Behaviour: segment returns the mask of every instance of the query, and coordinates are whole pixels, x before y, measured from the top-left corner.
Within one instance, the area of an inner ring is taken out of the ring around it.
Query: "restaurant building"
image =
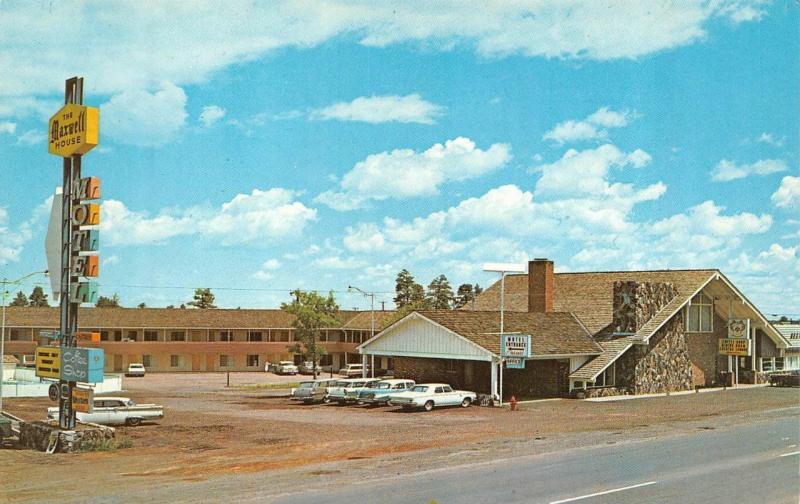
[[[552,260],[540,259],[529,262],[527,274],[507,275],[504,284],[504,332],[531,336],[532,352],[523,369],[506,369],[500,350],[500,281],[479,295],[475,303],[460,311],[413,312],[358,347],[365,360],[373,356],[392,357],[396,374],[422,381],[444,381],[481,392],[520,398],[660,393],[723,385],[738,378],[738,383],[756,383],[764,380],[763,372],[773,369],[775,359],[782,359],[791,344],[719,270],[679,270],[555,273]],[[729,357],[720,353],[720,340],[730,339],[732,328],[737,328],[736,337],[746,340],[747,355]]]
[[[301,356],[293,354],[289,349],[294,343],[293,315],[277,309],[177,309],[155,308],[80,308],[79,325],[81,331],[99,332],[101,341],[95,345],[105,350],[105,372],[125,372],[129,363],[143,363],[147,370],[156,372],[247,371],[263,370],[266,363],[284,360],[302,361]],[[59,330],[59,308],[8,307],[6,317],[6,353],[22,359],[35,353],[36,346],[49,343],[40,333]],[[346,363],[361,362],[356,350],[358,344],[371,338],[371,312],[343,311],[339,313],[340,325],[322,330],[320,343],[328,351],[320,363],[336,371]],[[378,321],[389,312],[375,312]]]

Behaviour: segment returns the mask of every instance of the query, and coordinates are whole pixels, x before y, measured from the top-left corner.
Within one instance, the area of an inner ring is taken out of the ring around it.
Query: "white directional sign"
[[[45,247],[47,263],[53,298],[56,301],[60,299],[61,268],[62,226],[63,222],[62,215],[62,190],[59,186],[54,194],[50,217],[45,242]]]

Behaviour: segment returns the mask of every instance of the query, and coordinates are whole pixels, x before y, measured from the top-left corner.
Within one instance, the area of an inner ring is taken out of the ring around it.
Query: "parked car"
[[[22,357],[22,361],[21,363],[23,367],[35,367],[36,364],[35,355],[23,355]]]
[[[372,387],[359,390],[358,397],[358,402],[373,405],[387,405],[390,395],[410,390],[415,384],[414,380],[398,379],[386,379],[378,382]]]
[[[298,370],[299,374],[308,375],[313,375],[314,371],[314,365],[313,361],[305,361],[298,366]],[[317,363],[316,370],[318,374],[322,371],[322,367]]]
[[[137,404],[129,398],[121,397],[100,397],[94,399],[92,413],[77,412],[76,416],[79,421],[87,423],[94,423],[104,425],[119,425],[138,426],[143,421],[156,420],[164,417],[163,406],[154,404]],[[59,407],[49,407],[48,412],[48,419],[58,419]]]
[[[337,402],[339,405],[343,405],[349,402],[356,402],[358,397],[358,391],[367,386],[377,383],[379,380],[366,379],[362,378],[351,378],[347,379],[338,379],[334,387],[329,388],[328,395],[330,402]]]
[[[783,387],[800,386],[800,370],[790,370],[792,371],[777,372],[771,373],[769,376],[770,386],[776,386]]]
[[[124,376],[131,377],[144,377],[146,372],[143,364],[139,363],[130,363],[127,371]]]
[[[335,387],[339,379],[320,379],[320,380],[300,382],[299,386],[292,390],[290,399],[305,402],[303,403],[324,402],[330,402],[328,395],[330,388]]]
[[[472,392],[457,390],[453,390],[450,385],[441,383],[429,383],[416,385],[410,390],[396,394],[390,395],[389,404],[395,406],[400,406],[407,411],[414,408],[422,408],[426,411],[431,411],[435,407],[460,405],[463,407],[469,407],[476,399],[476,393]]]
[[[298,367],[291,361],[281,361],[276,364],[274,372],[277,374],[286,375],[294,375],[298,374]]]
[[[352,377],[363,377],[365,374],[365,370],[368,371],[368,366],[364,366],[363,364],[347,364],[345,368],[340,369],[339,373],[341,376]]]
[[[3,416],[0,416],[0,448],[4,447],[3,446],[4,438],[6,439],[11,437],[13,433],[12,430],[12,425],[11,420]]]

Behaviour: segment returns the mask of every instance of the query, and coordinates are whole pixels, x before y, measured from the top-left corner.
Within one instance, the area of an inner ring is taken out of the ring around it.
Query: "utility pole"
[[[374,338],[375,330],[375,292],[366,292],[362,290],[357,287],[352,286],[348,286],[348,291],[355,291],[361,294],[366,297],[370,297],[371,301],[371,328],[370,339]],[[375,375],[374,364],[374,354],[371,358],[370,369],[370,374],[373,379]],[[366,375],[366,369],[363,374]]]

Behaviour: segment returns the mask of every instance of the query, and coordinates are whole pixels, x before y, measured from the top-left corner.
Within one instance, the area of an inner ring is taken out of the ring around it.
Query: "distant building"
[[[266,363],[292,359],[299,363],[301,356],[292,354],[288,349],[294,342],[293,315],[277,309],[173,309],[151,308],[81,308],[79,314],[79,330],[99,332],[102,340],[97,346],[105,350],[105,371],[110,372],[125,372],[129,363],[143,363],[148,371],[162,372],[183,371],[262,371]],[[49,343],[40,336],[40,332],[59,330],[59,308],[8,307],[6,324],[6,353],[22,359],[22,355],[33,355],[37,345]],[[341,325],[322,330],[320,342],[328,352],[321,364],[336,370],[348,363],[361,362],[356,350],[357,345],[370,338],[371,322],[370,312],[344,311],[339,314]],[[375,312],[377,323],[392,312]],[[384,367],[392,363],[380,360],[377,364]]]
[[[739,383],[755,383],[763,372],[774,370],[783,361],[790,343],[719,270],[683,270],[555,273],[552,260],[531,260],[528,274],[508,275],[505,280],[505,332],[532,336],[532,356],[523,369],[504,369],[500,353],[499,315],[500,285],[499,281],[479,295],[473,307],[457,311],[413,312],[358,347],[363,356],[393,357],[396,374],[422,381],[443,381],[482,392],[521,397],[561,397],[577,391],[588,396],[657,393],[720,385],[738,370]],[[734,320],[740,322],[738,337],[748,340],[749,356],[730,357],[719,354],[719,339],[727,339]]]
[[[775,323],[774,326],[788,341],[790,345],[786,350],[784,357],[775,357],[768,362],[764,361],[762,365],[767,366],[776,371],[800,369],[800,324],[780,323]]]

